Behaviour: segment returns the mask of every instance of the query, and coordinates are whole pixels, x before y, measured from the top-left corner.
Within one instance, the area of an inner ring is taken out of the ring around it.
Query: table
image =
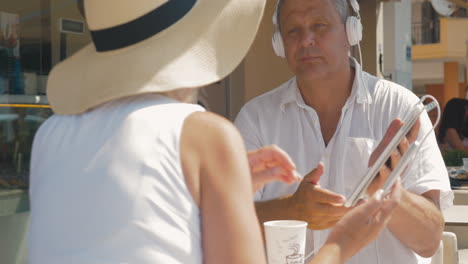
[[[14,189],[10,190],[1,189],[0,194],[0,263],[26,263],[27,253],[27,229],[29,221],[29,198],[27,190]]]
[[[445,225],[448,226],[468,226],[468,205],[455,205],[447,209],[442,212],[445,220]]]
[[[29,196],[27,190],[16,189],[8,190],[0,189],[0,217],[4,216],[8,216],[25,212],[29,211]]]

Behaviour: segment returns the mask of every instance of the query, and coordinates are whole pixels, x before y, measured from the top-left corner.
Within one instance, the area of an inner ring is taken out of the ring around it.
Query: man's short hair
[[[348,0],[329,0],[332,1],[335,6],[335,8],[339,15],[341,19],[342,23],[345,23],[347,18],[349,14],[349,5]],[[285,1],[286,0],[278,0],[277,7],[277,14],[276,12],[277,18],[278,27],[281,31],[280,22],[281,24],[280,16],[281,18],[281,9]]]

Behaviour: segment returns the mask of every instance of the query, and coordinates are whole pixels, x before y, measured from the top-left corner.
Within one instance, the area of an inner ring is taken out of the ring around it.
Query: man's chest
[[[330,142],[337,131],[338,130],[341,116],[341,111],[335,111],[335,112],[327,114],[318,114],[318,120],[315,122],[318,122],[320,126],[320,131],[317,131],[320,133],[324,143],[327,146]]]
[[[367,165],[370,154],[375,146],[376,141],[371,135],[370,129],[366,123],[354,123],[352,119],[348,120],[344,119],[336,124],[337,128],[334,131],[327,145],[325,145],[324,137],[321,126],[317,119],[307,118],[300,120],[285,120],[282,126],[277,126],[276,131],[270,131],[270,137],[264,137],[265,140],[264,145],[275,144],[286,151],[291,157],[295,163],[300,174],[304,176],[316,167],[319,162],[325,163],[325,171],[321,179],[321,185],[335,191],[345,195],[350,191],[364,173]],[[295,187],[278,185],[278,186],[271,185],[272,195],[278,194],[284,188],[291,192],[295,192]],[[347,117],[351,118],[352,114]],[[346,185],[350,190],[347,190]]]

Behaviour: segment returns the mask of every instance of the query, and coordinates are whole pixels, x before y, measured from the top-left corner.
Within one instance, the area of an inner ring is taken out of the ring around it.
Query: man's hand
[[[383,186],[391,172],[392,169],[396,167],[404,153],[406,152],[409,147],[417,138],[419,132],[420,126],[420,122],[418,119],[406,136],[402,139],[397,148],[392,153],[389,160],[379,171],[379,173],[372,182],[368,188],[368,195],[371,196],[379,189]],[[374,151],[371,155],[369,161],[369,167],[373,165],[379,156],[397,133],[399,129],[403,126],[403,122],[399,119],[394,119],[387,130],[385,135],[382,140]]]
[[[255,192],[265,185],[267,183],[276,180],[288,183],[292,183],[301,179],[300,175],[297,173],[295,165],[287,153],[275,145],[271,145],[252,151],[248,151],[248,158],[250,169],[252,175],[253,191]]]
[[[326,229],[335,225],[351,208],[347,208],[343,206],[345,199],[343,196],[332,192],[326,189],[321,188],[318,183],[324,169],[324,165],[320,162],[316,169],[315,169],[305,176],[297,190],[289,199],[290,206],[295,208],[300,220],[308,222],[308,228],[316,230]]]

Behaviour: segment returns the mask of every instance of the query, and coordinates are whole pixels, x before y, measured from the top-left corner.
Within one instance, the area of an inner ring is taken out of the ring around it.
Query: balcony
[[[466,42],[468,39],[468,18],[448,18],[444,17],[439,19],[439,27],[435,21],[432,28],[425,25],[417,24],[413,24],[413,58],[412,56],[413,61],[422,60],[439,60],[443,61],[450,60],[458,60],[462,61],[466,59],[467,53],[467,46]],[[440,27],[440,31],[436,29]]]
[[[415,45],[434,44],[440,42],[440,25],[438,19],[431,20],[427,19],[422,22],[412,22],[412,42],[413,46]]]

